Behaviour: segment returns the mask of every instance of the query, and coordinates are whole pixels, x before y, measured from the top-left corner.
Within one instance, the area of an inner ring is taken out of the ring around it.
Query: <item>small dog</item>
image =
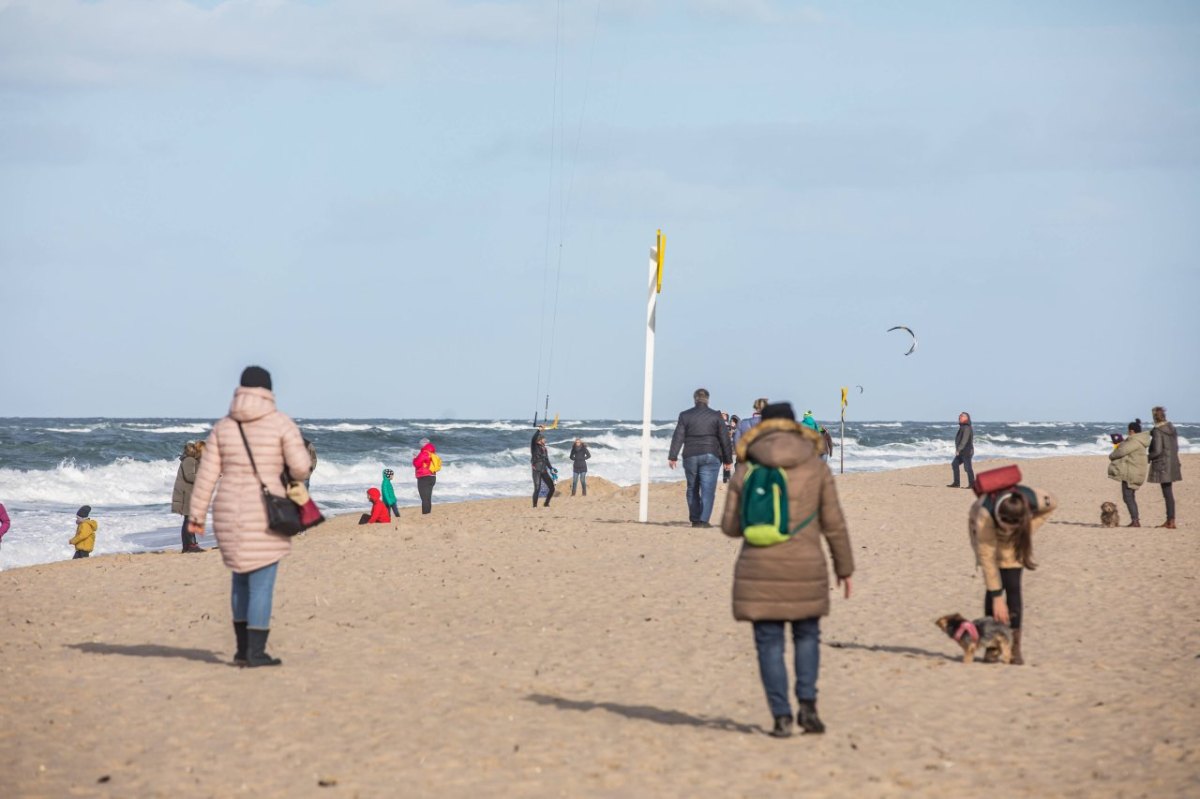
[[[1107,501],[1101,504],[1101,527],[1110,528],[1118,527],[1120,523],[1119,513],[1116,504],[1110,501]]]
[[[964,653],[963,662],[967,664],[972,663],[978,650],[984,650],[986,662],[1000,661],[1006,664],[1010,663],[1012,658],[1012,633],[1008,625],[1000,623],[990,616],[977,619],[972,622],[967,620],[960,614],[952,614],[936,619],[935,624],[962,647]]]

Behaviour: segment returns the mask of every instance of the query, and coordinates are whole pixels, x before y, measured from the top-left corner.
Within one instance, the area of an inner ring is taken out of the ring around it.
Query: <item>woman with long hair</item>
[[[1166,508],[1166,522],[1159,527],[1176,530],[1175,505],[1173,493],[1173,483],[1182,480],[1178,444],[1178,434],[1173,424],[1167,420],[1165,407],[1157,406],[1152,409],[1154,426],[1151,432],[1151,440],[1148,453],[1149,469],[1148,481],[1160,485]]]

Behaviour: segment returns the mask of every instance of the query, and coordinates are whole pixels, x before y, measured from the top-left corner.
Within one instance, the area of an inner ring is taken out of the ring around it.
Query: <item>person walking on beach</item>
[[[718,474],[722,466],[732,464],[732,447],[721,413],[708,407],[710,393],[702,387],[694,391],[694,407],[680,413],[670,446],[668,464],[671,469],[676,469],[681,448],[683,453],[689,519],[693,527],[711,527],[709,521],[712,512]]]
[[[1024,664],[1021,648],[1023,623],[1022,573],[1024,569],[1034,570],[1032,535],[1058,506],[1055,498],[1046,492],[1020,484],[996,493],[980,496],[971,507],[969,514],[969,534],[978,565],[982,570],[985,583],[984,615],[1011,626],[1013,638],[1011,665]]]
[[[573,468],[571,496],[575,496],[577,485],[582,483],[582,495],[587,497],[587,474],[588,470],[587,461],[592,456],[581,438],[576,438],[569,456],[573,463]]]
[[[213,526],[224,565],[231,570],[231,606],[236,645],[235,664],[253,667],[280,665],[282,661],[266,653],[278,563],[291,552],[292,538],[269,529],[263,492],[285,497],[287,488],[280,477],[286,466],[293,480],[301,482],[310,475],[311,463],[299,429],[291,418],[277,410],[269,371],[254,365],[243,370],[239,387],[235,390],[228,414],[213,425],[195,478],[189,513],[191,532],[202,536],[209,506],[213,504]]]
[[[380,493],[383,505],[387,508],[390,513],[398,518],[400,513],[392,481],[395,472],[389,468],[383,469]]]
[[[956,455],[952,461],[953,482],[946,487],[960,487],[960,464],[965,467],[967,478],[967,488],[973,488],[974,482],[974,475],[971,462],[974,454],[973,439],[973,430],[970,415],[966,412],[961,412],[958,418],[959,429],[956,435],[955,446]]]
[[[1140,418],[1128,424],[1127,436],[1109,455],[1110,462],[1107,473],[1109,478],[1121,482],[1122,496],[1131,518],[1130,527],[1140,527],[1140,518],[1135,492],[1146,481],[1148,465],[1147,452],[1151,442],[1151,434],[1143,431]]]
[[[98,523],[90,518],[91,506],[85,505],[78,510],[76,518],[76,534],[67,542],[76,548],[72,559],[88,558],[94,549]]]
[[[415,470],[418,492],[420,497],[423,515],[430,514],[432,505],[432,494],[436,481],[436,473],[440,470],[441,462],[435,447],[428,438],[420,440],[421,449],[412,462]]]
[[[735,430],[732,441],[734,447],[736,448],[742,437],[761,421],[761,415],[762,411],[769,403],[768,398],[759,398],[754,401],[753,406],[753,412],[751,416],[741,420]]]
[[[1178,446],[1178,434],[1173,424],[1167,420],[1165,407],[1157,406],[1152,409],[1153,428],[1151,432],[1151,444],[1148,452],[1149,468],[1148,482],[1159,483],[1166,507],[1166,522],[1159,527],[1168,529],[1176,529],[1175,503],[1173,493],[1173,483],[1182,480]]]
[[[186,554],[206,551],[198,545],[196,537],[189,529],[189,518],[190,502],[196,475],[203,449],[203,442],[189,441],[184,447],[174,484],[171,511],[182,516],[181,535],[181,551]]]
[[[531,466],[534,485],[532,499],[533,507],[536,508],[542,485],[546,485],[547,490],[544,507],[548,507],[551,499],[555,492],[555,485],[552,466],[549,457],[547,445],[544,435],[544,427],[540,424],[531,441]]]
[[[792,731],[791,705],[788,695],[788,674],[784,656],[786,627],[790,622],[794,648],[796,682],[794,689],[799,706],[796,722],[806,733],[823,733],[826,729],[816,710],[819,663],[820,620],[830,609],[828,568],[821,543],[823,537],[833,558],[837,582],[849,600],[854,563],[852,548],[831,470],[819,458],[819,434],[796,422],[791,405],[785,402],[765,406],[760,423],[741,438],[738,449],[739,458],[720,525],[728,537],[744,535],[743,492],[748,471],[753,468],[781,469],[786,477],[786,501],[788,525],[792,533],[784,542],[759,547],[744,541],[734,570],[733,613],[736,620],[752,622],[762,684],[774,720],[773,737],[788,737]]]

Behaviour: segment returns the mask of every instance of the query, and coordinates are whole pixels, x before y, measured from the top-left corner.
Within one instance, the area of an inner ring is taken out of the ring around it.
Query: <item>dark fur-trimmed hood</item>
[[[767,419],[758,424],[740,438],[737,448],[738,460],[749,460],[771,467],[788,468],[798,465],[811,458],[819,456],[823,450],[823,440],[819,433],[790,419]]]

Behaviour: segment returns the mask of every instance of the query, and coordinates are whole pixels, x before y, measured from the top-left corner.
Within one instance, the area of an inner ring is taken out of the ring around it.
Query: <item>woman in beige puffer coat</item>
[[[213,505],[213,527],[224,563],[232,572],[231,604],[237,648],[235,663],[251,666],[278,665],[281,661],[266,654],[274,584],[278,562],[291,551],[291,538],[269,530],[260,478],[272,495],[285,496],[286,487],[280,477],[286,466],[293,480],[303,481],[310,473],[311,463],[297,425],[288,416],[276,410],[270,375],[265,369],[253,366],[245,368],[227,416],[216,422],[206,442],[192,492],[189,515],[192,531],[203,536],[205,519],[215,488],[216,496]],[[253,468],[239,426],[253,452]]]
[[[1145,483],[1148,470],[1148,451],[1151,441],[1151,433],[1143,432],[1141,420],[1138,419],[1128,425],[1127,436],[1109,455],[1110,461],[1108,472],[1108,478],[1121,482],[1123,499],[1131,517],[1130,527],[1140,527],[1140,519],[1135,492]]]

